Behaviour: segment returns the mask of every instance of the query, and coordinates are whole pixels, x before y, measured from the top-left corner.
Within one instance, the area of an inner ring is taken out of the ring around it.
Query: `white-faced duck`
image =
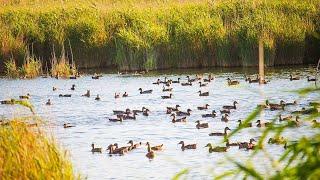
[[[296,80],[300,80],[300,77],[298,76],[293,76],[291,73],[290,75],[290,81]]]
[[[219,146],[213,147],[211,143],[209,143],[204,147],[208,147],[209,148],[208,151],[209,153],[216,152],[227,152],[228,147],[221,147]]]
[[[169,110],[176,111],[180,111],[177,109],[182,106],[179,105],[174,106],[176,107],[165,107]]]
[[[314,78],[310,78],[310,76],[307,76],[307,80],[308,82],[312,81],[316,81],[317,80],[314,76]]]
[[[257,120],[256,123],[257,123],[257,127],[267,127],[272,125],[272,123],[268,122],[262,123],[261,120]]]
[[[172,123],[181,122],[186,122],[186,120],[187,122],[186,117],[183,117],[178,119],[177,120],[175,114],[173,114],[175,113],[171,114],[172,119]]]
[[[152,151],[149,143],[147,143],[147,152],[146,156],[148,159],[152,159],[155,158],[155,154],[154,151]]]
[[[212,113],[208,114],[203,114],[202,117],[205,118],[210,118],[208,117],[215,118],[216,116],[216,111],[214,110],[212,110]]]
[[[208,123],[200,123],[200,121],[198,120],[194,123],[197,123],[196,127],[197,129],[201,129],[208,128],[209,127]]]
[[[181,83],[182,86],[192,86],[192,83],[191,82],[187,82],[185,83]]]
[[[163,90],[161,91],[165,92],[172,91],[174,89],[172,88],[165,88],[163,85]]]
[[[252,123],[251,122],[249,123],[242,123],[242,121],[240,120],[238,120],[239,124],[239,127],[245,128],[250,127],[252,127]]]
[[[90,97],[91,96],[90,91],[91,90],[87,90],[86,94],[81,95],[85,97]]]
[[[181,141],[177,144],[181,144],[181,150],[183,151],[189,149],[196,149],[197,147],[197,145],[195,144],[189,144],[185,145],[184,141]]]
[[[179,116],[190,116],[192,111],[191,109],[187,109],[187,112],[179,111],[176,112],[176,115]]]
[[[226,105],[221,108],[225,109],[229,109],[228,110],[232,109],[236,109],[237,108],[236,105],[237,104],[239,103],[236,101],[235,102],[234,100],[233,105]]]
[[[47,100],[46,105],[52,105],[51,100],[49,98],[48,101]]]
[[[162,99],[171,99],[172,97],[172,93],[170,93],[169,96],[161,96]]]
[[[95,99],[96,101],[100,101],[101,100],[99,95],[98,93]]]
[[[164,146],[163,144],[154,146],[150,146],[150,144],[148,141],[146,144],[148,147],[149,145],[151,149],[151,150],[155,151],[159,151],[163,150]]]
[[[224,132],[223,133],[219,132],[210,133],[209,136],[226,136],[227,135],[227,131],[232,129],[228,128],[230,127],[225,127]]]
[[[200,97],[201,96],[209,96],[209,92],[202,92],[200,91],[202,90],[198,91]]]
[[[235,146],[239,146],[239,143],[235,142],[237,143],[230,143],[228,138],[227,140],[226,138],[226,147]]]
[[[59,94],[59,97],[71,97],[71,94],[66,94],[62,95],[64,94]]]
[[[63,126],[65,128],[69,128],[74,127],[76,126],[69,124],[71,123],[64,123]]]
[[[115,99],[120,98],[120,93],[117,94],[116,92],[114,96]]]
[[[208,85],[208,83],[202,83],[200,80],[199,85],[200,87],[204,87]]]
[[[27,95],[22,95],[18,97],[21,99],[29,99],[30,98],[30,94],[28,92]]]
[[[124,97],[128,97],[128,93],[126,92],[121,96]]]
[[[221,121],[226,122],[230,121],[228,119],[229,115],[228,114],[224,114],[221,118]]]
[[[137,89],[140,91],[140,94],[151,94],[153,90],[147,90],[143,91],[142,88]]]
[[[180,83],[180,78],[176,79],[178,80],[173,80],[170,82],[175,83]]]
[[[239,81],[233,80],[232,81],[229,77],[227,80],[229,86],[236,85],[240,84]]]
[[[73,84],[70,90],[75,90],[75,84]]]
[[[96,148],[93,142],[91,146],[92,146],[91,152],[93,153],[97,152],[102,153],[102,148]]]
[[[205,106],[201,106],[197,107],[198,110],[202,110],[209,109],[207,108],[211,105],[207,104],[203,105]]]

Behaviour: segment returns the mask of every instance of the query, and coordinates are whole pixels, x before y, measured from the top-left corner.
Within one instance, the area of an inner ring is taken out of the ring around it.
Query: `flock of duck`
[[[199,88],[204,87],[213,82],[215,78],[210,74],[205,78],[201,75],[197,75],[193,78],[189,76],[186,76],[186,80],[182,82],[181,78],[174,80],[165,77],[164,80],[158,79],[151,84],[158,86],[162,85],[162,92],[168,92],[171,94],[161,96],[161,99],[171,99],[173,96],[173,89],[172,84],[179,84],[182,86],[192,86],[198,84]],[[149,142],[144,143],[140,142],[134,143],[131,139],[126,146],[119,147],[117,143],[110,144],[106,149],[110,155],[123,155],[142,146],[147,146],[147,151],[146,156],[150,159],[155,158],[155,152],[164,150],[164,144],[151,146]],[[178,104],[172,107],[166,107],[165,112],[171,119],[171,123],[184,123],[188,121],[188,117],[195,111],[209,110],[210,104],[205,104],[196,108],[195,110],[189,109],[185,111],[180,110],[181,106]],[[136,115],[141,114],[144,116],[149,116],[150,111],[147,107],[132,110],[128,108],[124,110],[113,110],[114,117],[109,117],[108,120],[115,123],[120,123],[126,120],[135,120],[137,119]],[[230,142],[227,138],[225,146],[213,146],[210,142],[204,147],[208,148],[209,153],[216,152],[226,152],[231,147],[235,146],[241,149],[251,150],[255,148],[255,138],[250,138],[248,142]],[[279,122],[285,122],[289,123],[294,127],[299,127],[301,122],[298,120],[300,119],[299,114],[310,114],[315,112],[320,104],[319,102],[313,102],[309,104],[314,107],[302,108],[301,110],[292,112],[292,115],[288,116],[279,115]],[[285,110],[285,107],[298,105],[296,101],[288,102],[281,100],[279,104],[269,102],[267,99],[264,104],[256,105],[259,107],[270,111]],[[235,101],[231,104],[222,106],[219,111],[221,122],[225,122],[227,124],[229,121],[229,116],[233,111],[237,111],[238,102]],[[238,119],[238,126],[244,128],[256,127],[260,128],[272,125],[272,122],[262,122],[261,120],[257,120],[255,125],[251,123],[245,123]],[[207,135],[209,136],[219,136],[226,137],[231,129],[227,126],[220,132],[212,132]],[[181,145],[181,151],[197,148],[197,144],[186,144],[183,140],[177,144]],[[283,136],[279,138],[270,138],[268,143],[277,144],[285,144],[285,148],[287,146]],[[204,113],[200,116],[203,118],[217,118],[218,114],[215,110],[211,110],[211,113]],[[201,129],[209,128],[209,124],[197,120],[194,128]],[[245,81],[249,83],[261,83],[258,75],[256,78],[249,77],[245,77]],[[95,147],[95,143],[92,143],[91,153],[102,153],[103,149],[99,147]],[[114,98],[125,98],[130,96],[127,92],[121,93],[115,92]],[[153,89],[145,90],[139,88],[138,90],[140,95],[153,94]],[[228,78],[227,81],[228,86],[235,86],[240,84],[239,81]],[[1,104],[14,104],[14,99],[1,101]],[[198,90],[199,95],[204,97],[209,96],[209,92],[205,92]],[[64,123],[63,128],[71,128],[76,126],[69,123]],[[290,75],[289,79],[290,81],[299,80],[300,77]],[[18,97],[21,99],[28,99],[32,96],[29,94]],[[313,122],[313,127],[320,127],[320,123],[315,120]],[[90,89],[83,95],[83,97],[91,97]],[[71,97],[71,94],[59,94],[59,97]],[[306,81],[316,81],[316,79],[308,76]],[[69,90],[76,90],[76,85],[73,84]],[[101,99],[98,93],[94,99],[98,101]],[[50,99],[45,104],[49,106],[53,104]],[[91,78],[94,79],[99,79],[101,75],[97,75]],[[263,84],[267,84],[270,81],[262,81]],[[56,91],[57,87],[53,87],[52,90]]]

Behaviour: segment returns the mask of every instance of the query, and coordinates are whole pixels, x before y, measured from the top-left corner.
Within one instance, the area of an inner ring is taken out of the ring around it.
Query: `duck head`
[[[187,111],[189,114],[192,110],[191,109],[187,109]]]
[[[209,143],[204,147],[207,147],[212,148],[212,144],[210,143]]]
[[[184,141],[180,141],[178,144],[184,145]]]
[[[283,100],[281,100],[280,103],[280,105],[285,105],[285,101]]]
[[[236,101],[233,102],[234,106],[235,105],[239,103]]]
[[[225,127],[225,131],[230,130],[232,130],[228,127]]]
[[[133,145],[133,141],[131,140],[126,144],[130,144]]]
[[[176,105],[176,108],[182,107],[180,105]]]
[[[261,122],[261,120],[257,120],[256,123],[260,124]]]
[[[250,143],[256,142],[252,137],[250,140]]]
[[[142,91],[142,88],[140,88],[137,90]]]
[[[173,113],[169,116],[171,117],[175,117],[175,114]]]
[[[198,120],[196,121],[195,122],[195,123],[200,124],[200,121]]]

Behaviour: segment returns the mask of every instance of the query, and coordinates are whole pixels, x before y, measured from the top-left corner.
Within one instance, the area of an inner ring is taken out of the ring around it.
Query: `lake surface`
[[[180,171],[186,168],[190,170],[188,175],[189,179],[212,179],[213,176],[234,168],[232,164],[225,158],[230,157],[243,162],[251,155],[251,151],[240,150],[236,147],[232,147],[225,153],[208,153],[208,149],[203,147],[209,142],[215,145],[224,145],[222,137],[212,137],[207,135],[211,132],[222,132],[227,125],[230,129],[235,129],[238,125],[237,120],[246,118],[253,109],[267,99],[278,104],[281,99],[289,103],[297,99],[298,105],[288,108],[281,114],[288,114],[292,111],[299,110],[320,97],[316,92],[301,99],[293,90],[315,85],[311,82],[307,82],[306,77],[314,74],[314,69],[310,67],[295,67],[288,68],[267,69],[267,79],[271,81],[268,85],[248,84],[244,79],[244,75],[254,74],[257,69],[214,69],[198,70],[164,71],[152,73],[139,77],[122,77],[116,74],[105,74],[98,80],[93,80],[89,74],[76,80],[69,80],[49,78],[48,79],[40,78],[29,80],[18,80],[0,79],[0,100],[16,98],[20,95],[31,94],[30,100],[35,107],[36,113],[47,121],[46,129],[52,132],[61,146],[69,151],[76,170],[89,179],[167,179],[171,178]],[[159,77],[162,81],[165,77],[175,80],[180,77],[182,82],[186,82],[186,75],[194,76],[198,73],[212,73],[216,79],[206,87],[199,88],[198,82],[186,87],[179,84],[173,84],[173,98],[165,100],[160,96],[170,94],[162,91],[162,85],[152,85]],[[124,146],[130,140],[137,142],[149,142],[153,145],[164,144],[165,150],[156,153],[155,159],[150,161],[145,156],[147,149],[145,145],[122,156],[109,156],[105,150],[109,144],[114,143]],[[109,122],[108,117],[114,117],[112,110],[140,109],[144,106],[150,109],[150,115],[147,117],[140,114],[136,120],[126,120],[121,123]],[[187,118],[188,123],[172,123],[170,116],[166,114],[166,106],[176,106],[177,103],[181,106],[180,110],[192,109],[191,116]],[[304,135],[309,136],[315,133],[308,122],[303,122],[301,127],[286,131],[283,135],[290,140],[294,140]],[[241,141],[247,141],[251,138],[259,139],[262,129],[255,127],[244,129],[236,136],[229,140],[232,142]],[[0,105],[0,115],[7,117],[30,115],[28,111],[21,107],[15,106]],[[232,111],[228,123],[221,122],[221,115],[219,111],[223,105],[231,105],[236,100],[239,104],[237,110]],[[270,168],[269,160],[262,156],[255,161],[255,165],[263,171],[268,172]],[[266,150],[275,157],[279,156],[283,151],[283,146],[265,144]],[[197,143],[197,149],[182,152],[177,143],[182,140],[187,144],[192,143]],[[264,111],[259,118],[265,121],[271,121],[280,111]],[[197,119],[209,123],[209,128],[199,130],[195,128]],[[103,147],[104,151],[102,154],[92,154],[90,151],[93,141],[97,147]],[[239,80],[240,86],[229,87],[226,80],[228,77]],[[214,118],[202,118],[201,114],[209,113],[216,109],[218,117]],[[130,97],[115,99],[114,92],[123,93],[126,91]],[[139,94],[138,88],[146,89],[152,89],[154,93],[143,95]],[[290,73],[300,75],[302,80],[294,81],[289,81]],[[210,92],[209,97],[199,97],[199,89]],[[209,109],[204,111],[197,110],[197,106],[202,106],[207,103],[210,105]],[[72,128],[64,129],[63,124],[67,122],[77,126]],[[91,98],[81,97],[87,90],[91,90]],[[58,94],[72,94],[72,98],[59,98]],[[51,99],[53,106],[45,106],[47,99]],[[96,94],[100,95],[102,101],[95,101]],[[70,90],[72,83],[76,85],[75,91]],[[57,92],[52,90],[53,86],[58,88]]]

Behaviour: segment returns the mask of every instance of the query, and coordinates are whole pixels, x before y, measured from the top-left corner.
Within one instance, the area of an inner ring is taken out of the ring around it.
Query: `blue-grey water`
[[[292,111],[299,110],[310,102],[320,98],[318,93],[312,93],[302,98],[291,90],[313,86],[315,83],[307,82],[306,77],[315,75],[312,67],[296,67],[291,68],[268,69],[266,78],[272,82],[266,85],[250,84],[244,81],[244,74],[253,74],[256,69],[236,69],[186,70],[175,72],[166,71],[148,74],[140,77],[123,77],[116,74],[105,74],[98,80],[92,80],[90,74],[74,80],[67,79],[41,78],[22,80],[0,79],[0,100],[16,98],[20,95],[31,94],[30,102],[34,105],[36,113],[46,121],[45,127],[56,139],[61,146],[69,152],[76,171],[89,179],[166,179],[171,178],[180,171],[186,168],[191,171],[186,175],[191,179],[209,179],[235,167],[226,157],[230,157],[243,162],[250,156],[251,152],[232,147],[225,153],[208,153],[208,149],[203,147],[209,142],[215,145],[223,145],[221,137],[209,137],[208,132],[222,132],[227,125],[230,129],[235,129],[238,125],[237,120],[246,118],[255,107],[267,99],[278,104],[281,99],[289,103],[297,99],[298,105],[288,108],[281,114],[288,114]],[[175,80],[180,77],[182,82],[186,82],[186,74],[195,77],[196,73],[205,75],[211,73],[216,79],[207,86],[200,88],[197,82],[191,87],[173,83],[173,99],[162,100],[160,96],[170,94],[162,91],[162,85],[152,85],[159,77],[162,81],[165,77]],[[124,146],[130,140],[137,142],[149,142],[153,145],[164,144],[164,150],[156,153],[155,159],[150,161],[145,156],[147,150],[145,146],[130,152],[123,156],[109,156],[106,149],[109,144],[114,143]],[[150,116],[139,115],[136,120],[126,120],[121,123],[109,122],[107,118],[113,116],[112,110],[140,109],[144,106],[150,109]],[[192,109],[191,116],[187,118],[187,123],[171,123],[171,118],[165,111],[167,106],[173,106],[177,104],[181,106],[180,110]],[[300,137],[313,135],[316,131],[310,128],[310,123],[302,120],[302,126],[285,132],[284,136],[290,140],[294,140]],[[16,106],[0,105],[0,115],[8,118],[16,116],[26,116],[31,115],[24,107]],[[259,139],[262,129],[255,127],[245,129],[230,139],[231,142],[242,141],[247,141],[251,138]],[[232,111],[228,123],[220,122],[221,116],[219,111],[223,105],[230,105],[236,100],[239,104],[237,110]],[[265,172],[269,172],[271,167],[268,158],[264,158],[264,153],[254,161],[256,167]],[[266,149],[272,156],[277,157],[284,151],[282,146],[265,144]],[[197,143],[197,149],[182,152],[177,143],[182,140],[186,143]],[[259,118],[265,121],[271,121],[280,111],[264,111]],[[195,128],[195,120],[209,123],[209,128],[199,130]],[[103,147],[104,152],[100,154],[92,154],[90,151],[93,141],[97,147]],[[228,86],[226,81],[228,77],[239,80],[241,85],[233,87]],[[212,109],[218,112],[217,118],[201,118],[201,114],[210,113]],[[153,89],[153,94],[141,95],[138,90],[140,87],[144,89]],[[123,93],[126,91],[130,97],[115,99],[114,92]],[[302,76],[300,81],[288,81],[291,73]],[[197,92],[201,90],[210,92],[209,97],[199,97]],[[207,103],[210,105],[209,109],[204,111],[197,110],[197,106],[201,106]],[[71,123],[76,127],[66,129],[62,128],[64,123]],[[81,97],[87,90],[91,90],[91,98]],[[72,94],[72,98],[59,98],[58,94]],[[45,106],[47,99],[51,99],[53,105]],[[95,97],[98,93],[102,101],[95,101]],[[72,84],[76,85],[75,91],[70,90]],[[58,88],[57,92],[52,90],[53,86]]]

